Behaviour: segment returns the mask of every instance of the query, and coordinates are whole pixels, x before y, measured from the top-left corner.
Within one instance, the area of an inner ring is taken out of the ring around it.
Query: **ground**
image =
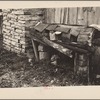
[[[79,79],[74,74],[73,67],[70,66],[70,63],[67,63],[65,66],[64,64],[57,66],[52,65],[49,63],[48,65],[47,61],[45,61],[33,62],[33,65],[31,67],[27,57],[23,55],[19,56],[15,53],[5,50],[2,47],[2,45],[0,45],[1,46],[0,49],[0,88],[9,88],[14,87],[12,88],[21,87],[29,87],[52,86],[62,86],[79,85],[83,85],[82,81],[81,83]],[[3,43],[1,42],[0,42],[1,44]]]
[[[34,61],[33,66],[30,66],[29,61],[28,63],[28,58],[25,56],[19,56],[16,54],[3,49],[0,52],[0,86],[1,88],[8,87],[29,87],[46,86],[61,86],[78,85],[82,85],[80,82],[80,84],[78,83],[79,81],[75,79],[74,72],[73,74],[73,70],[72,67],[71,69],[69,65],[65,66],[64,65],[60,66],[56,66],[49,64],[45,63],[45,61],[35,62]]]

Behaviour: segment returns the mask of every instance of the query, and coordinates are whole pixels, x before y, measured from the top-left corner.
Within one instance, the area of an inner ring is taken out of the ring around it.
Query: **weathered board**
[[[61,10],[62,12],[61,8],[56,8],[55,11],[55,23],[61,23]]]
[[[53,8],[49,8],[51,9],[47,9],[46,12],[46,19],[47,23],[54,23],[55,21],[55,9]]]
[[[69,11],[69,8],[64,8],[64,12],[63,21],[64,24],[68,24]]]
[[[77,8],[70,8],[69,11],[69,24],[77,24]],[[71,13],[70,14],[70,12],[71,12]]]
[[[49,8],[45,11],[47,11],[46,15],[47,17],[47,22],[52,23],[57,23],[70,24],[83,25],[87,25],[85,26],[92,24],[100,24],[100,7],[72,7],[68,8]]]
[[[63,18],[65,9],[63,7],[61,10],[61,14],[60,23],[63,23],[64,17]]]

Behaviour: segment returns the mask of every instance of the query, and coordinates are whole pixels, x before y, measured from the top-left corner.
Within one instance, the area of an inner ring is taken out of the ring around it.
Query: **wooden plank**
[[[94,23],[95,13],[96,8],[95,10],[96,7],[93,7],[89,10],[91,11],[88,11],[88,25],[90,25]]]
[[[63,23],[64,15],[65,8],[61,8],[61,14],[60,23]]]
[[[83,24],[82,19],[83,21],[83,13],[82,8],[78,8],[78,14],[77,23],[78,25],[82,25]]]
[[[58,42],[53,42],[49,40],[45,37],[43,37],[43,41],[49,45],[50,46],[64,54],[70,57],[72,57],[70,53],[71,53],[72,50],[76,52],[84,53],[88,53],[88,51],[84,49],[79,48],[74,46],[71,46],[67,44],[65,44]]]
[[[83,8],[81,7],[82,8],[78,8],[78,15],[77,24],[80,25],[86,25],[87,24],[86,19],[87,19],[86,14],[88,13],[84,12],[83,13]]]
[[[68,49],[61,45],[53,42],[49,40],[45,37],[43,37],[43,41],[48,44],[48,45],[52,47],[58,51],[66,55],[71,58],[72,58],[72,53],[71,55],[72,50]]]
[[[55,9],[53,8],[52,7],[50,11],[51,13],[50,19],[51,17],[50,23],[55,23]]]
[[[94,20],[94,24],[98,24],[98,23],[100,19],[99,20],[100,14],[100,8],[98,7],[96,7],[95,9],[95,13],[94,17],[95,15]]]
[[[42,32],[47,28],[49,24],[39,23],[38,25],[34,26],[34,29],[38,31],[38,32]]]
[[[69,8],[65,8],[64,11],[64,15],[63,22],[64,24],[68,24],[69,14]]]
[[[46,12],[47,12],[46,17],[47,23],[55,23],[55,8],[48,8]]]
[[[62,27],[67,28],[79,29],[86,28],[84,26],[72,25],[65,25],[59,24],[58,26]]]
[[[69,24],[77,24],[77,8],[70,8],[69,11]]]
[[[94,17],[97,17],[97,22],[98,26],[100,23],[100,7],[96,8],[98,9],[98,15]]]
[[[88,26],[88,12],[87,8],[89,7],[83,7],[83,12],[84,20],[84,24],[82,24]]]
[[[55,23],[60,23],[61,17],[61,8],[55,8]]]
[[[37,61],[39,61],[38,52],[35,42],[33,39],[31,39],[34,52],[36,60]]]

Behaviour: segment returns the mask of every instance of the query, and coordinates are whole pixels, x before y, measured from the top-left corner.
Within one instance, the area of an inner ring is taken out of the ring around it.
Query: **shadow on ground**
[[[48,62],[46,61],[34,62],[32,67],[31,65],[30,67],[30,63],[29,65],[27,57],[23,56],[17,56],[17,54],[10,52],[7,51],[3,49],[1,49],[0,54],[0,87],[4,88],[7,87],[29,87],[46,86],[63,86],[78,85],[82,85],[82,83],[78,83],[79,81],[77,77],[76,79],[73,72],[73,68],[71,68],[69,64],[60,66],[55,66],[44,62]]]

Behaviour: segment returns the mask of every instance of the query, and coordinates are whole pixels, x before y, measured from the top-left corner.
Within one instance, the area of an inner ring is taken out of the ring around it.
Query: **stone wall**
[[[37,22],[42,21],[43,21],[44,17],[43,14],[44,16],[44,9],[4,9],[2,10],[3,14],[3,24],[2,28],[3,38],[3,44],[4,48],[10,51],[11,51],[15,52],[19,54],[21,53],[25,53],[27,49],[31,48],[32,47],[31,42],[29,36],[29,31],[30,27],[34,26]]]

